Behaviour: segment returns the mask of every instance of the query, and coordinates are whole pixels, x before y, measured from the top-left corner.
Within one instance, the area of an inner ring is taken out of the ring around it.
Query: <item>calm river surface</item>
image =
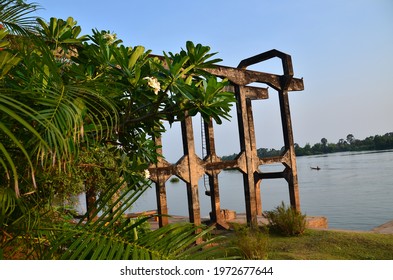
[[[297,161],[301,206],[302,212],[311,216],[324,216],[328,218],[330,228],[362,230],[369,230],[393,219],[393,150],[385,151],[353,152],[338,153],[325,155],[298,157]],[[222,171],[219,176],[221,205],[222,209],[232,209],[239,213],[245,213],[244,196],[242,186],[242,177],[239,171]],[[261,185],[263,210],[271,210],[283,201],[289,205],[288,187],[285,180],[281,179],[264,180]],[[186,190],[183,182],[173,183],[167,182],[167,192],[169,213],[173,215],[188,215]],[[156,209],[154,187],[142,196],[132,210],[136,212],[147,210]],[[199,191],[202,216],[207,216],[210,211],[209,197],[204,195],[205,191],[201,178]],[[282,164],[261,167],[261,171],[278,171],[283,169]],[[312,170],[310,166],[320,166],[320,170]]]

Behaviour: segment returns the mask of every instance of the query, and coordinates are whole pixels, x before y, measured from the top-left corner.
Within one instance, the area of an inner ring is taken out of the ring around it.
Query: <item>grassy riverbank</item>
[[[247,232],[243,229],[240,233],[237,231],[236,237],[233,237],[235,243],[240,245],[245,253],[247,258],[253,259],[286,260],[393,260],[393,234],[366,233],[360,232],[348,232],[325,230],[314,230],[308,229],[303,235],[295,237],[287,237],[259,232],[257,233]]]

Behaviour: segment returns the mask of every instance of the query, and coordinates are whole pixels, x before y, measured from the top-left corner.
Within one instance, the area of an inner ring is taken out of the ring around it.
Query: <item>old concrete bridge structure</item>
[[[169,163],[163,158],[149,168],[151,179],[156,186],[157,209],[159,216],[159,227],[168,224],[168,209],[166,191],[166,183],[169,178],[174,175],[186,182],[188,203],[189,221],[197,225],[201,224],[200,205],[199,201],[198,182],[202,176],[208,176],[209,188],[208,194],[211,200],[211,222],[220,227],[227,228],[228,226],[221,212],[218,175],[223,169],[237,169],[242,173],[247,223],[252,226],[257,224],[257,217],[262,214],[262,201],[260,189],[261,181],[267,179],[284,178],[288,184],[290,203],[293,208],[300,211],[299,188],[298,183],[295,152],[288,94],[292,91],[300,91],[304,89],[303,79],[294,78],[291,56],[277,50],[271,50],[243,60],[236,68],[218,65],[214,68],[205,70],[221,78],[225,78],[230,81],[232,90],[237,100],[238,131],[240,142],[240,152],[234,160],[225,161],[216,155],[213,121],[205,122],[203,134],[206,145],[206,154],[204,158],[199,158],[195,152],[194,137],[192,119],[189,115],[182,121],[181,125],[184,155],[174,164]],[[283,136],[285,150],[280,156],[260,159],[257,154],[252,105],[253,100],[267,99],[269,95],[267,86],[278,92]],[[249,70],[249,66],[269,60],[277,57],[282,62],[283,74],[279,75]],[[285,168],[280,172],[260,172],[259,165],[281,163]],[[159,147],[162,143],[161,139],[155,139]],[[250,86],[262,83],[264,87]],[[161,147],[157,152],[162,153]]]

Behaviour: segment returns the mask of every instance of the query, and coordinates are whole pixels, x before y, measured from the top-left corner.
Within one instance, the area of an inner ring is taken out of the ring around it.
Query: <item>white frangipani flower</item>
[[[147,179],[151,178],[150,177],[150,173],[148,169],[145,169],[144,172],[144,177]]]
[[[155,94],[157,95],[158,93],[161,89],[159,81],[158,82],[157,78],[153,77],[147,77],[143,78],[143,79],[148,81],[148,85],[153,89]]]
[[[114,34],[108,33],[107,33],[103,35],[103,38],[109,41],[108,42],[109,45],[113,43],[117,38],[117,34],[113,33]]]

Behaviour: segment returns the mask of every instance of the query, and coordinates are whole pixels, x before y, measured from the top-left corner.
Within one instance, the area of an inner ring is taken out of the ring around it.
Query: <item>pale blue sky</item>
[[[72,15],[82,27],[82,33],[91,34],[91,28],[108,30],[115,33],[123,40],[125,45],[142,45],[159,55],[164,51],[179,52],[187,40],[208,45],[224,60],[221,64],[235,67],[243,59],[274,48],[292,55],[296,78],[304,77],[305,91],[291,93],[290,100],[295,141],[302,146],[308,142],[313,144],[325,137],[330,142],[336,142],[351,132],[359,140],[371,135],[393,132],[393,90],[391,85],[393,78],[393,0],[335,0],[327,1],[305,0],[245,0],[241,1],[227,0],[207,1],[138,1],[114,0],[110,1],[90,0],[69,1],[36,0],[44,9],[37,13],[48,21],[50,17],[65,18]],[[255,101],[253,105],[258,147],[278,148],[282,146],[281,129],[276,91],[270,90],[270,99],[266,101]],[[239,151],[235,121],[216,128],[218,155],[230,154]],[[256,65],[253,69],[266,72],[280,72],[278,60],[272,62]],[[165,140],[170,146],[178,146],[175,133]]]

